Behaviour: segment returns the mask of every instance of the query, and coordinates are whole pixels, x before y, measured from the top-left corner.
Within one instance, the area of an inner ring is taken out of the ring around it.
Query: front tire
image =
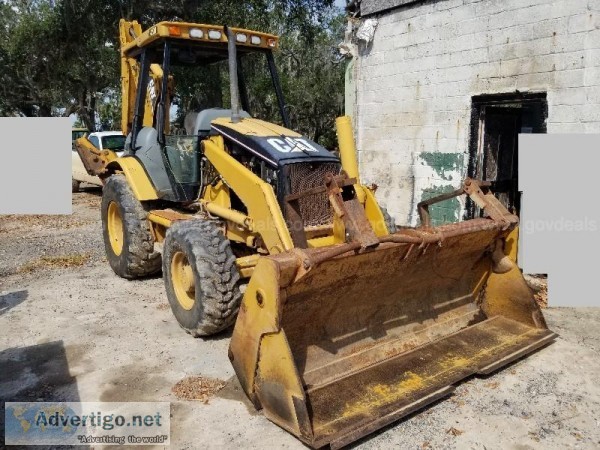
[[[193,219],[176,223],[168,230],[164,245],[163,256],[163,275],[168,299],[173,313],[182,328],[195,337],[213,335],[228,328],[234,323],[242,298],[239,286],[240,277],[236,264],[236,258],[233,253],[229,242],[214,222],[198,219]]]
[[[76,180],[73,177],[72,179],[72,193],[76,193],[79,192],[80,188],[80,181]]]
[[[101,208],[102,224],[106,255],[111,267],[116,274],[127,279],[132,279],[151,275],[159,271],[161,267],[161,257],[159,253],[154,251],[154,241],[147,218],[147,212],[139,201],[135,197],[123,175],[113,175],[108,180],[103,189]]]

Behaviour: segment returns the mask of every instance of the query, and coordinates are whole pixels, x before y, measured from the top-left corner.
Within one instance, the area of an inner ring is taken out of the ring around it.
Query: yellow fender
[[[394,230],[388,230],[386,225],[385,218],[377,201],[372,190],[365,186],[360,186],[365,201],[364,205],[365,209],[365,213],[374,231],[376,236],[380,237],[385,236],[394,232]]]
[[[159,197],[153,185],[144,168],[136,158],[132,157],[122,157],[113,161],[107,166],[107,170],[112,173],[121,172],[124,174],[136,198],[141,201],[157,200]]]

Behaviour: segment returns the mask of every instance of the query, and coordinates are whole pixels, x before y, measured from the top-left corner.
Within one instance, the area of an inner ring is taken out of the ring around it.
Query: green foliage
[[[118,73],[117,30],[118,17],[108,3],[88,0],[81,2],[45,0],[6,0],[1,4],[0,27],[8,36],[0,41],[0,49],[4,70],[2,76],[3,101],[0,105],[0,115],[44,116],[76,113],[89,129],[95,129],[96,98],[101,90],[118,87],[119,79]]]
[[[118,2],[85,0],[76,2],[64,0],[56,1],[55,13],[59,18],[59,25],[56,30],[60,41],[60,65],[57,72],[69,88],[63,91],[62,106],[65,110],[65,115],[77,114],[90,130],[96,129],[98,122],[97,115],[100,111],[100,122],[104,123],[108,119],[101,115],[108,110],[112,115],[115,108],[107,108],[102,104],[108,93],[120,91],[118,27],[119,13]],[[108,97],[114,102],[116,97],[112,95]]]
[[[53,82],[55,78],[51,74],[55,63],[56,49],[52,43],[55,36],[54,31],[57,21],[49,2],[43,1],[36,2],[36,8],[28,7],[27,2],[9,1],[2,4],[1,23],[0,27],[7,37],[0,43],[0,51],[3,69],[2,78],[2,114],[18,114],[27,116],[40,115],[50,115],[52,107],[56,102],[60,91],[60,84]]]
[[[97,104],[97,113],[100,125],[103,131],[116,130],[120,130],[121,124],[121,98],[120,91],[116,91],[111,89],[106,89],[100,97]]]
[[[314,140],[330,148],[336,145],[334,122],[336,117],[344,113],[344,77],[346,64],[337,51],[337,46],[343,39],[344,19],[338,15],[331,15],[324,22],[324,26],[314,31],[314,40],[310,43],[304,42],[298,35],[290,34],[283,36],[280,53],[277,57],[278,66],[282,74],[282,82],[286,97],[292,127],[302,132]]]
[[[120,18],[137,19],[146,27],[160,20],[182,20],[194,22],[224,24],[271,32],[282,36],[281,49],[276,56],[285,97],[293,127],[328,146],[334,146],[333,120],[342,110],[343,98],[344,64],[337,54],[336,46],[342,40],[343,16],[333,6],[333,0],[128,0],[1,0],[0,5],[0,96],[0,115],[48,116],[76,114],[88,128],[95,129],[98,123],[105,129],[118,128],[120,119],[120,93],[118,23]],[[174,100],[182,112],[222,103],[228,104],[227,68],[212,67],[189,74],[183,71],[175,72],[178,95]],[[251,108],[254,115],[279,121],[276,98],[263,59],[245,63]]]

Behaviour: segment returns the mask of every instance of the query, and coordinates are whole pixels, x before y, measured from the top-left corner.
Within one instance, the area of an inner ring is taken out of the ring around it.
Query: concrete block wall
[[[440,0],[418,3],[375,15],[379,22],[372,42],[361,50],[356,62],[356,103],[354,111],[362,181],[379,184],[378,198],[400,225],[417,225],[416,204],[424,198],[456,188],[467,172],[472,96],[485,94],[520,92],[547,92],[548,108],[547,133],[600,133],[600,0]],[[460,216],[461,203],[450,201],[437,208],[435,220],[440,223]],[[441,158],[435,156],[440,153],[447,155]]]

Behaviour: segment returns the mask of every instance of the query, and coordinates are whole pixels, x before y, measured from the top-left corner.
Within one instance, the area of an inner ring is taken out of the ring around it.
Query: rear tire
[[[392,216],[388,213],[387,209],[383,207],[380,207],[381,211],[384,217],[384,220],[389,233],[392,234],[396,232],[397,231],[397,227],[396,226],[395,221]]]
[[[80,181],[78,181],[73,178],[72,179],[72,193],[76,193],[79,192],[80,188]]]
[[[139,201],[135,197],[123,175],[113,175],[108,180],[103,189],[101,209],[102,224],[106,255],[111,267],[116,274],[127,279],[132,279],[151,275],[159,271],[161,267],[161,254],[154,251],[154,239],[147,218],[147,212]]]
[[[196,219],[176,223],[168,230],[164,245],[163,256],[163,275],[168,299],[174,315],[182,328],[195,337],[213,335],[228,328],[234,323],[242,298],[240,290],[240,277],[236,264],[236,258],[233,253],[229,242],[214,222]]]

